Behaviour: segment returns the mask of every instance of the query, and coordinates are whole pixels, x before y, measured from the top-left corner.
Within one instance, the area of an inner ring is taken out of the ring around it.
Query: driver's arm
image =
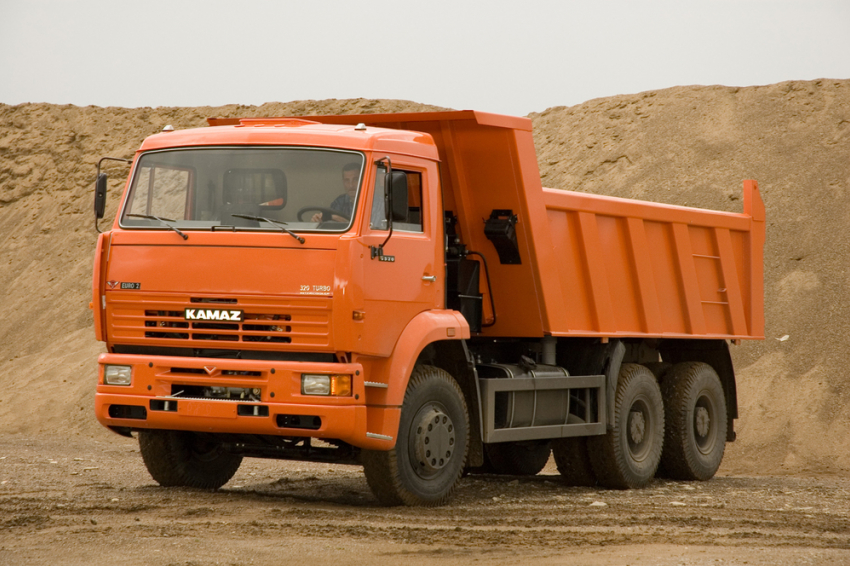
[[[321,222],[323,214],[322,212],[316,212],[311,219],[314,222]],[[334,221],[339,222],[347,222],[347,219],[334,214],[330,216]]]

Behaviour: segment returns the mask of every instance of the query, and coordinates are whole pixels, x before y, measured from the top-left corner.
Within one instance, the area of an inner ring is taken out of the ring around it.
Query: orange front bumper
[[[114,354],[101,354],[95,405],[96,416],[100,423],[111,428],[178,430],[217,433],[234,433],[285,436],[299,436],[341,440],[361,448],[387,450],[394,446],[400,412],[399,407],[371,407],[366,405],[365,376],[361,364],[352,364],[172,357]],[[301,377],[303,373],[326,374],[347,374],[352,376],[351,395],[338,397],[301,394]],[[229,400],[199,398],[191,393],[202,387],[222,387],[246,389],[257,392],[254,399]],[[129,386],[104,385],[104,369],[106,365],[132,366],[132,382]]]

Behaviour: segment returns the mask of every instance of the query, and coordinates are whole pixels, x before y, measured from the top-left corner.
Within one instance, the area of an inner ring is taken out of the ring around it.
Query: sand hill
[[[741,179],[758,178],[768,213],[765,292],[767,340],[734,348],[742,416],[738,423],[739,441],[729,446],[723,470],[741,473],[825,473],[850,471],[850,380],[844,374],[845,354],[850,348],[847,253],[850,240],[843,232],[850,223],[850,80],[825,80],[743,88],[685,87],[607,98],[532,114],[541,175],[545,186],[739,212]],[[412,102],[377,100],[327,100],[244,106],[137,109],[62,106],[44,104],[0,105],[0,292],[4,314],[0,319],[0,426],[8,432],[107,435],[92,417],[93,376],[102,344],[94,341],[89,310],[91,258],[96,237],[91,209],[95,163],[100,156],[131,157],[141,140],[170,123],[176,128],[203,126],[207,116],[254,116],[421,111],[437,108]],[[127,169],[112,165],[107,218],[113,216]]]

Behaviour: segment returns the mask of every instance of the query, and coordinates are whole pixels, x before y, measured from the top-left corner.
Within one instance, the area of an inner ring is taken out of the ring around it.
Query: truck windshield
[[[164,222],[182,230],[224,228],[228,229],[281,231],[274,223],[283,224],[290,231],[344,231],[350,226],[360,191],[364,159],[362,154],[348,151],[304,148],[272,148],[268,147],[236,148],[229,147],[159,151],[143,154],[138,162],[120,221],[123,228],[165,228]]]

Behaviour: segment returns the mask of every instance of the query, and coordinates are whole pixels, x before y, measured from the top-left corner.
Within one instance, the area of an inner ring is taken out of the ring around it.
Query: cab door
[[[410,321],[421,312],[436,308],[444,308],[444,275],[443,240],[436,164],[393,156],[392,169],[394,173],[403,172],[407,181],[408,203],[406,216],[394,219],[390,236],[384,205],[384,180],[388,171],[383,164],[372,166],[370,193],[367,197],[362,240],[364,251],[361,258],[363,279],[363,320],[357,348],[361,353],[382,356],[390,355],[401,333]],[[385,242],[381,255],[373,257],[371,251]]]

